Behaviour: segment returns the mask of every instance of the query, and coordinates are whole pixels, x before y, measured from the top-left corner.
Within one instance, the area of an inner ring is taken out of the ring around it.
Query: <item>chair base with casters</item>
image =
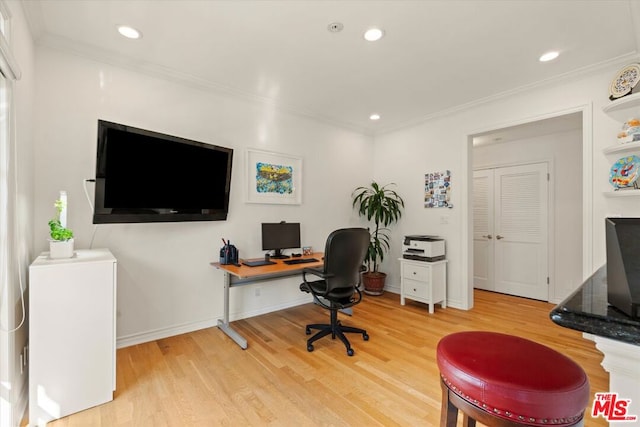
[[[472,331],[451,334],[441,339],[437,348],[437,362],[440,370],[442,393],[441,427],[453,427],[457,425],[458,411],[463,412],[463,427],[475,427],[476,421],[488,426],[505,427],[528,426],[547,426],[564,427],[584,425],[584,412],[589,400],[589,381],[583,369],[569,358],[552,349],[520,337],[490,332]]]
[[[314,342],[323,337],[331,335],[332,339],[338,338],[345,345],[348,355],[352,356],[354,352],[345,334],[350,333],[362,334],[363,340],[368,341],[369,337],[366,330],[342,325],[338,318],[338,311],[347,309],[361,302],[363,297],[360,287],[361,268],[364,262],[370,239],[369,230],[362,228],[347,228],[334,231],[327,238],[324,255],[324,264],[322,268],[304,268],[302,274],[303,282],[300,286],[301,291],[312,294],[317,304],[330,311],[330,324],[310,324],[306,326],[305,331],[307,335],[311,334],[312,328],[319,331],[307,340],[307,351],[314,351]],[[312,281],[310,276],[315,277]]]
[[[355,333],[362,334],[364,341],[369,341],[369,336],[366,331],[367,330],[343,325],[337,318],[337,312],[343,307],[337,307],[333,308],[330,308],[331,322],[330,324],[312,324],[306,325],[305,331],[307,335],[311,335],[311,330],[320,330],[317,333],[307,340],[307,350],[311,353],[314,349],[313,342],[330,334],[331,334],[332,339],[339,338],[344,344],[349,356],[353,355],[354,351],[351,347],[350,343],[345,334],[346,333]]]

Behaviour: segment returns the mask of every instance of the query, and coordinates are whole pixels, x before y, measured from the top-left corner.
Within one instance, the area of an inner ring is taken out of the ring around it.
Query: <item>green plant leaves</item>
[[[64,241],[68,240],[73,238],[73,233],[70,229],[62,227],[60,221],[57,219],[53,219],[48,222],[50,229],[50,236],[53,240]]]
[[[366,217],[368,221],[373,221],[375,225],[375,229],[371,234],[371,239],[367,254],[366,261],[370,271],[371,269],[370,263],[373,263],[373,271],[377,271],[378,263],[383,261],[385,252],[389,250],[390,246],[390,239],[388,234],[389,228],[380,228],[380,225],[386,227],[399,220],[402,214],[402,210],[404,207],[404,201],[397,192],[388,188],[389,185],[396,185],[392,183],[382,186],[373,181],[369,187],[357,187],[352,194],[353,200],[352,206],[357,209],[360,216]]]
[[[50,229],[50,235],[51,239],[59,241],[65,241],[70,240],[73,236],[73,231],[69,229],[61,226],[60,218],[60,214],[63,208],[63,202],[60,200],[55,200],[54,206],[57,212],[56,217],[48,222]]]

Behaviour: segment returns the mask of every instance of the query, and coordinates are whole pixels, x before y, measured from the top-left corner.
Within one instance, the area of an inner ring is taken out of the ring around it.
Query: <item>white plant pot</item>
[[[52,259],[60,259],[69,258],[73,257],[74,253],[74,239],[70,239],[66,241],[49,240],[50,252],[49,257]]]

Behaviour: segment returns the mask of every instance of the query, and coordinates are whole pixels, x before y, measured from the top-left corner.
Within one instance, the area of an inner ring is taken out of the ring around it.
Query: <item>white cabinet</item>
[[[401,270],[401,305],[405,305],[406,298],[425,303],[429,305],[429,313],[434,313],[434,304],[440,303],[442,308],[446,308],[446,260],[430,262],[411,260],[400,258]]]
[[[48,259],[48,252],[43,253],[29,267],[29,425],[44,425],[50,421],[112,400],[116,382],[115,373],[116,351],[115,342],[116,260],[109,250],[105,249],[78,250],[72,259]]]

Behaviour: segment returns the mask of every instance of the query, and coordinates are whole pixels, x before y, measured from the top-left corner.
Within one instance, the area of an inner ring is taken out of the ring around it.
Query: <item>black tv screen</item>
[[[640,319],[640,218],[620,217],[610,217],[605,220],[606,251],[607,291],[608,303],[635,319]]]
[[[99,120],[98,127],[95,202],[93,224],[108,223],[207,221],[226,220],[228,212],[233,149],[190,140],[115,123]]]

